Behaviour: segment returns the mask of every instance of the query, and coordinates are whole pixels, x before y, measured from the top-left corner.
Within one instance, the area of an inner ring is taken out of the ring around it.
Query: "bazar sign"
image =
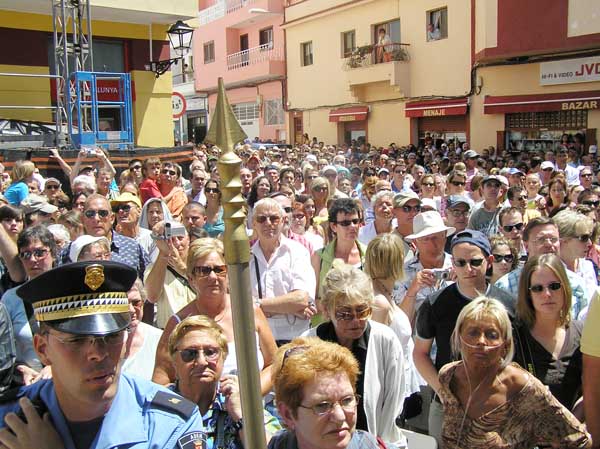
[[[598,101],[571,101],[569,102],[561,102],[561,110],[579,110],[598,109]]]
[[[540,63],[540,85],[551,85],[575,83],[585,82],[600,81],[600,56],[595,57],[581,58]]]

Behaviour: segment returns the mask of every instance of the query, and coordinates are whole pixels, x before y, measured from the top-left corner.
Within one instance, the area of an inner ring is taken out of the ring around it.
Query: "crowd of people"
[[[250,248],[249,268],[261,393],[264,398],[264,427],[269,448],[330,448],[425,447],[468,448],[600,448],[600,178],[596,147],[566,134],[554,151],[509,153],[492,147],[475,151],[466,143],[426,142],[425,146],[326,145],[313,139],[294,147],[236,146]],[[11,449],[34,447],[41,434],[53,447],[88,448],[107,442],[160,440],[160,447],[243,448],[244,435],[232,307],[223,241],[225,225],[217,146],[194,145],[190,164],[182,165],[155,157],[135,158],[118,174],[105,150],[81,151],[72,167],[53,149],[49,156],[62,168],[63,176],[44,178],[32,161],[17,161],[10,172],[4,170],[0,211],[0,419],[0,444]],[[151,428],[145,436],[128,433],[127,406],[139,411]],[[178,428],[158,437],[165,420],[155,409],[175,415],[169,425]],[[50,417],[37,420],[33,406],[42,398]]]

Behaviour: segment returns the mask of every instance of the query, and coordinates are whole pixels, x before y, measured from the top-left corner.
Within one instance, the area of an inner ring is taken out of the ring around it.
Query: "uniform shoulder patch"
[[[155,408],[174,413],[187,420],[191,417],[196,407],[196,404],[176,394],[162,391],[158,391],[150,403],[151,408]]]
[[[206,449],[206,434],[203,432],[196,431],[187,433],[178,439],[178,447],[181,449]]]

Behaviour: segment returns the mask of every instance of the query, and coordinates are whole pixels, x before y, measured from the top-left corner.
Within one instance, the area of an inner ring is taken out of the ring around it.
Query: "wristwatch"
[[[236,433],[239,433],[243,428],[243,420],[242,418],[238,419],[240,420],[234,421],[232,426]]]

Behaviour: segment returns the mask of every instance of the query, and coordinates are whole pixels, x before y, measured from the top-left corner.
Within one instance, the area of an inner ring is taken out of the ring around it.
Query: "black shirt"
[[[104,416],[92,420],[91,421],[77,422],[66,420],[67,425],[69,429],[74,444],[77,449],[89,449],[94,441],[103,423]]]
[[[580,351],[580,342],[583,325],[582,321],[572,321],[570,325],[566,330],[565,339],[557,360],[532,336],[528,328],[522,324],[518,324],[513,327],[513,337],[515,345],[515,352],[514,361],[530,372],[545,385],[549,386],[551,392],[566,408],[571,409],[582,393],[582,355]]]
[[[459,292],[458,284],[454,283],[427,298],[418,310],[416,322],[416,332],[418,337],[424,339],[434,339],[437,347],[435,366],[438,371],[446,364],[455,360],[452,354],[451,345],[451,336],[461,310],[472,300]],[[496,299],[503,303],[507,309],[510,316],[514,315],[514,302],[511,295],[491,284],[485,293],[486,296]]]
[[[357,407],[357,419],[356,428],[368,432],[368,428],[366,416],[363,405],[364,377],[368,344],[370,332],[370,325],[367,321],[364,333],[358,339],[353,342],[351,352],[357,360],[359,365],[359,373],[356,386],[356,392],[360,397]],[[322,340],[340,344],[339,343],[334,326],[332,322],[326,322],[318,326],[316,332],[317,336]]]

